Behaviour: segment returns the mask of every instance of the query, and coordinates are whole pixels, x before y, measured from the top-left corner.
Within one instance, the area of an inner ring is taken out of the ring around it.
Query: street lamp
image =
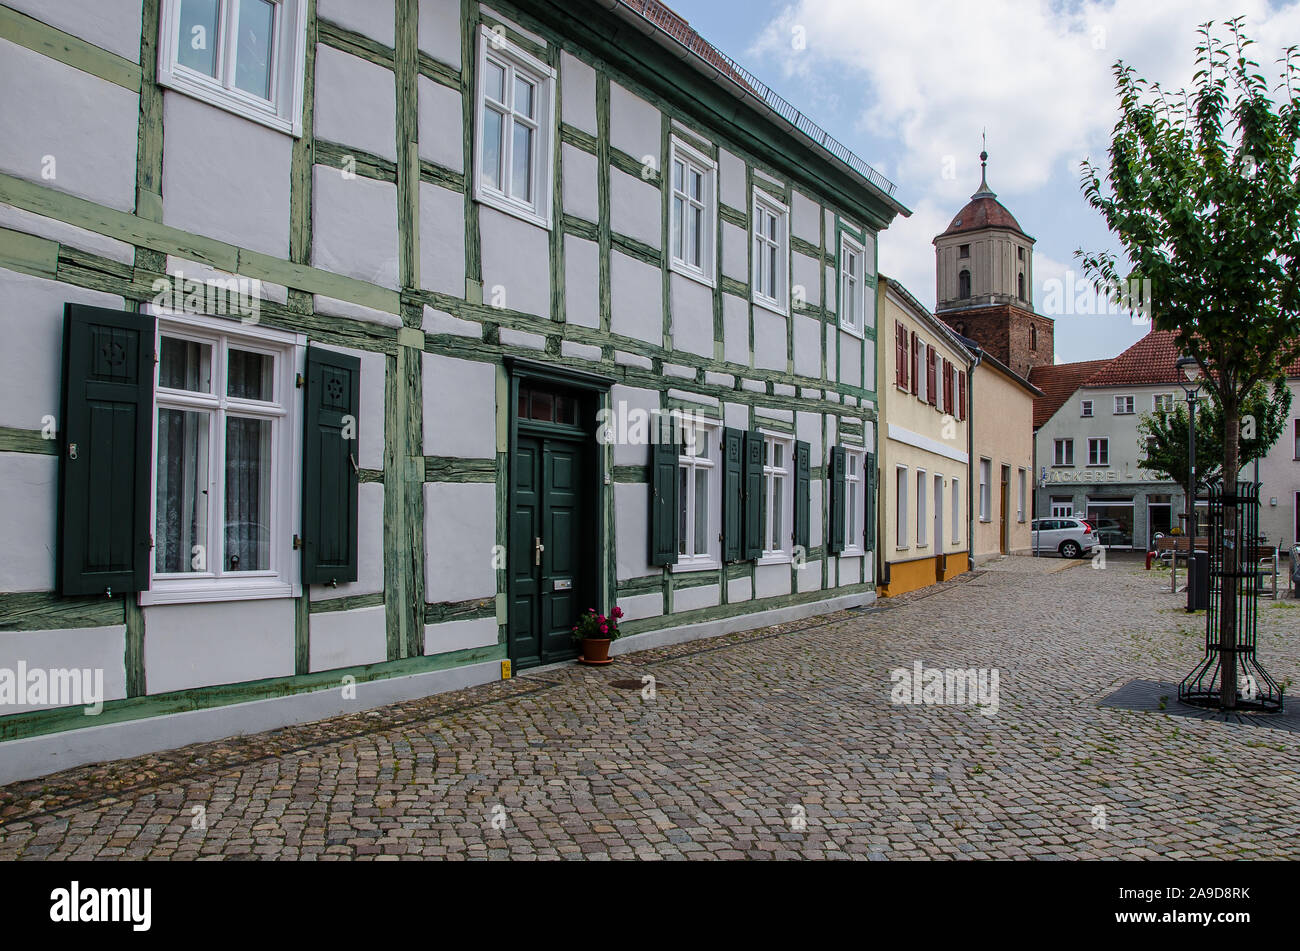
[[[1195,501],[1196,471],[1195,444],[1196,404],[1203,383],[1202,371],[1196,357],[1184,356],[1178,359],[1175,364],[1179,377],[1179,382],[1186,395],[1189,408],[1188,480],[1186,504],[1187,514],[1186,520],[1188,536],[1188,558],[1187,613],[1193,612],[1195,603],[1194,545],[1196,534]]]

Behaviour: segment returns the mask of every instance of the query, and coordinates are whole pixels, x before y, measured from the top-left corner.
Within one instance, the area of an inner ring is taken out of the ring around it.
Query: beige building
[[[927,311],[902,285],[881,275],[878,298],[879,499],[878,590],[883,597],[904,593],[960,574],[970,567],[970,390],[972,355],[953,331]]]
[[[976,364],[972,372],[972,452],[975,495],[974,508],[973,556],[976,565],[1002,554],[1028,554],[1031,549],[1030,531],[1034,485],[1034,442],[1033,419],[1034,399],[1043,395],[1039,390],[988,353],[976,351]]]

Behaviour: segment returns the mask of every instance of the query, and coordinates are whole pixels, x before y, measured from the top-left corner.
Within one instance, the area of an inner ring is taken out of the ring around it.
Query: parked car
[[[1119,521],[1111,519],[1102,519],[1091,523],[1099,544],[1109,547],[1128,547],[1132,545],[1132,535],[1126,531]]]
[[[1081,518],[1070,517],[1068,518],[1046,518],[1033,520],[1031,527],[1031,541],[1036,553],[1056,552],[1065,558],[1078,558],[1097,548],[1097,536],[1090,524]]]

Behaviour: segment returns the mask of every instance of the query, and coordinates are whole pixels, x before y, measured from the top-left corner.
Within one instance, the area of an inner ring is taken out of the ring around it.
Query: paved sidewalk
[[[1300,857],[1300,735],[1097,707],[1098,700],[1132,678],[1179,681],[1202,654],[1204,618],[1184,615],[1164,573],[1113,557],[1104,571],[1058,559],[1007,558],[955,581],[869,608],[625,657],[608,669],[566,667],[349,717],[67,773],[0,788],[0,858],[634,858],[905,858]],[[969,706],[891,704],[891,670],[925,667],[997,669],[999,712],[990,717]],[[1264,601],[1259,655],[1278,681],[1300,682],[1300,604]],[[654,699],[611,682],[654,676]]]

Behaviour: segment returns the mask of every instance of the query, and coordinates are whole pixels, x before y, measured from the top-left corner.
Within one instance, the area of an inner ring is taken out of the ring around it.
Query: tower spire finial
[[[985,130],[982,134],[982,150],[980,154],[981,164],[981,184],[979,189],[972,197],[972,199],[983,197],[996,197],[996,195],[989,187],[987,181],[987,162],[988,158],[987,145],[987,135]]]

